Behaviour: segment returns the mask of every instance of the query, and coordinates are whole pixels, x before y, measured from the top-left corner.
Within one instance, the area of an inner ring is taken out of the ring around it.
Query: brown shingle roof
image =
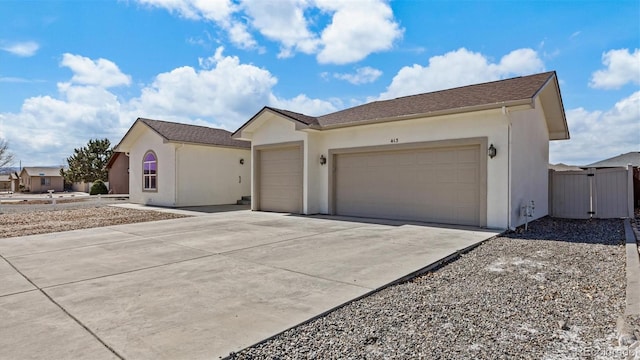
[[[176,142],[233,147],[244,148],[250,148],[251,144],[247,141],[238,140],[231,138],[231,132],[221,129],[212,128],[201,126],[177,123],[159,120],[155,120],[142,118],[137,119],[147,125],[165,139],[169,141]]]
[[[471,108],[486,105],[494,105],[533,98],[542,87],[554,76],[556,72],[547,72],[538,74],[461,87],[381,101],[376,101],[318,117],[317,121],[321,127],[328,127],[346,124],[374,121],[378,119],[391,119],[395,117],[401,118],[413,115],[425,114],[455,109]]]
[[[291,111],[282,109],[279,109],[271,107],[264,107],[266,108],[298,121],[303,123],[307,125],[318,125],[318,121],[316,117],[314,117]]]
[[[351,108],[316,117],[306,115],[286,110],[269,107],[265,107],[234,132],[233,136],[243,138],[242,132],[266,110],[305,125],[309,128],[321,130],[345,126],[351,126],[368,124],[385,121],[405,120],[415,117],[432,116],[499,108],[503,106],[534,105],[535,97],[540,96],[541,101],[550,101],[549,106],[544,108],[545,116],[549,116],[551,120],[546,120],[549,127],[550,140],[568,139],[569,135],[559,90],[555,71],[541,73],[479,84],[380,101],[376,101]],[[545,86],[551,81],[555,82],[555,86],[550,87]]]

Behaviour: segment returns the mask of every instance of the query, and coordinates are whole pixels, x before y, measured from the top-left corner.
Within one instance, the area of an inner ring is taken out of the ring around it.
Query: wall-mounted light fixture
[[[242,166],[244,164],[244,160],[242,157],[239,161],[239,162]]]
[[[324,155],[320,155],[320,163],[321,165],[325,165],[327,161],[326,157]]]
[[[497,154],[497,149],[495,148],[493,144],[491,144],[487,151],[490,158],[494,158]]]

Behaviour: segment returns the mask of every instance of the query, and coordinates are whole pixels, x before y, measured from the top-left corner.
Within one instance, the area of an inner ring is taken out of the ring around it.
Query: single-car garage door
[[[302,209],[303,176],[302,159],[302,152],[300,146],[281,148],[259,150],[259,209],[265,211],[301,213]]]
[[[434,148],[393,151],[339,154],[335,156],[335,212],[339,215],[407,220],[481,226],[480,215],[482,186],[480,166],[480,145],[471,145],[448,148]]]

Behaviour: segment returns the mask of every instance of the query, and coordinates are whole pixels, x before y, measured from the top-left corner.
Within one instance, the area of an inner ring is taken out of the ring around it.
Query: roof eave
[[[245,131],[248,127],[258,119],[259,119],[261,115],[267,112],[284,119],[293,122],[296,130],[303,130],[311,127],[315,125],[306,124],[301,121],[274,110],[269,107],[265,106],[257,113],[234,132],[233,132],[231,136],[233,139],[251,141],[251,136],[246,136],[253,133],[249,131]]]
[[[554,71],[553,74],[539,89],[534,96],[534,98],[539,98],[543,105],[543,110],[549,131],[549,140],[566,140],[570,139],[570,135],[567,121],[556,73]],[[551,82],[553,86],[549,87]]]
[[[132,132],[133,130],[136,126],[136,124],[141,123],[148,127],[148,128],[152,128],[149,125],[143,122],[143,118],[138,117],[127,131],[118,144],[113,148],[115,153],[116,152],[124,152],[121,148],[125,142],[125,141]]]

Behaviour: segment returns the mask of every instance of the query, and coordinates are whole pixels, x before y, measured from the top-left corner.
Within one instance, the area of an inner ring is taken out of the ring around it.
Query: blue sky
[[[267,104],[312,115],[319,115],[367,102],[552,70],[557,71],[572,140],[551,142],[550,161],[582,165],[630,151],[640,151],[640,3],[636,1],[470,1],[298,0],[222,0],[36,1],[0,0],[0,121],[0,133],[23,166],[62,165],[75,148],[86,144],[90,138],[109,138],[115,146],[138,116],[211,126],[234,130]]]

